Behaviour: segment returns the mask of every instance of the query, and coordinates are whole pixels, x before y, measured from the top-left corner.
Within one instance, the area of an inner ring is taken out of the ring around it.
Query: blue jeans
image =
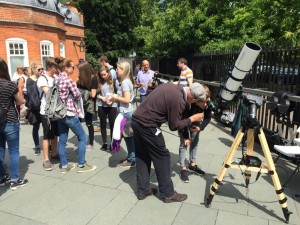
[[[76,116],[66,116],[66,117],[57,121],[58,123],[58,130],[59,136],[58,149],[60,160],[61,166],[66,166],[68,163],[66,156],[66,145],[68,138],[68,132],[70,128],[77,137],[78,139],[78,165],[81,166],[85,164],[85,160],[86,146],[87,136],[82,126],[78,117]]]
[[[196,163],[196,159],[197,151],[198,147],[199,139],[200,132],[190,132],[189,130],[191,140],[191,144],[189,150],[189,163]],[[186,167],[187,151],[187,146],[184,145],[184,139],[182,134],[180,134],[180,145],[179,150],[180,162],[180,166],[182,167]]]
[[[5,149],[6,143],[7,141],[9,155],[10,167],[10,173],[11,181],[17,181],[19,178],[19,144],[20,124],[18,123],[4,123],[0,125],[0,179],[1,177],[2,179],[5,174],[4,162],[5,156]]]
[[[129,137],[124,137],[124,138],[126,145],[128,153],[127,157],[127,161],[130,162],[134,162],[136,161],[135,152],[135,147],[134,140],[133,136]],[[125,112],[121,112],[121,113],[125,118],[130,119],[131,119],[132,116],[134,112],[134,110],[132,110],[132,111],[124,113]]]

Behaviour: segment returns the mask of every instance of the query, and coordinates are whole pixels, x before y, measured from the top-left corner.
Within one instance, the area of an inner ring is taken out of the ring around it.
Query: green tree
[[[300,12],[300,0],[283,0],[279,1],[269,0],[240,0],[236,1],[224,0],[171,0],[159,1],[143,0],[141,23],[135,30],[140,39],[140,43],[144,43],[138,51],[150,55],[186,55],[198,52],[204,52],[213,51],[235,47],[241,47],[245,42],[250,41],[258,43],[261,45],[270,44],[275,44],[279,45],[287,41],[293,41],[294,43],[300,40],[300,22],[299,18]],[[149,7],[144,6],[150,2],[154,2],[152,9],[153,15],[149,16]]]
[[[137,43],[137,39],[134,32],[133,33],[134,28],[138,26],[140,14],[140,7],[139,0],[129,0],[125,1],[117,0],[104,1],[100,0],[77,0],[75,2],[80,12],[82,12],[84,17],[85,28],[86,44],[87,52],[91,54],[90,57],[98,57],[103,54],[111,58],[115,59],[118,57],[123,57],[127,56],[134,51]]]

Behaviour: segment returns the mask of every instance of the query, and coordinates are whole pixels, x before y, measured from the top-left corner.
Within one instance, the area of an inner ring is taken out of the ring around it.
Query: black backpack
[[[7,107],[3,107],[1,104],[0,102],[0,124],[4,123],[7,119],[7,114],[10,107],[10,100],[9,103],[5,106]],[[2,87],[0,91],[0,93],[1,95],[2,91],[4,88],[8,83],[8,81],[6,81]]]
[[[39,92],[39,90],[37,85],[37,81],[32,81],[34,82],[30,85],[27,85],[30,87],[27,87],[27,95],[26,104],[25,104],[29,109],[30,110],[39,112],[40,111],[41,99],[43,95],[43,91],[41,95]],[[47,76],[43,76],[47,81],[48,83],[48,79],[45,77]]]

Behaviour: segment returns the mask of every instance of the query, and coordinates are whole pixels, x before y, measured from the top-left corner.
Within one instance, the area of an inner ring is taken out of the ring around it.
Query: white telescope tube
[[[221,90],[220,95],[221,98],[226,101],[231,101],[234,97],[247,73],[249,72],[252,66],[261,50],[261,47],[256,44],[252,43],[246,43],[243,48],[237,60],[236,61],[235,66],[223,89]]]

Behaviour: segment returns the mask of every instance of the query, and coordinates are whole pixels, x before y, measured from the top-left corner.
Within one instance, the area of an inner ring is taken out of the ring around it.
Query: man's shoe
[[[53,167],[52,163],[48,160],[44,162],[43,161],[43,166],[44,170],[49,171],[53,170]]]
[[[77,173],[82,173],[89,172],[95,170],[96,170],[97,167],[95,166],[91,166],[87,164],[86,164],[82,167],[78,167],[78,169]]]
[[[108,145],[107,144],[103,144],[101,148],[99,148],[103,151],[107,151],[107,150]]]
[[[188,172],[187,170],[181,170],[180,173],[180,177],[182,181],[182,182],[187,183],[189,183]]]
[[[138,197],[137,195],[138,200],[143,200],[147,197],[153,195],[155,195],[157,192],[157,188],[152,188],[147,192],[142,194],[138,194]]]
[[[174,194],[172,196],[163,198],[163,202],[166,203],[177,202],[181,202],[186,200],[187,199],[187,195],[185,194],[180,194],[176,192],[174,192]]]
[[[189,169],[190,171],[201,176],[204,176],[206,173],[197,166],[198,165],[192,166],[190,164]]]
[[[27,185],[28,181],[27,179],[20,179],[16,181],[11,181],[10,185],[10,189],[13,190],[15,190],[19,188],[19,187],[23,187],[23,186]]]
[[[67,167],[62,167],[61,169],[61,173],[64,174],[71,170],[75,168],[75,164],[71,163],[69,163],[68,162]]]
[[[132,168],[136,166],[136,163],[134,162],[130,162],[126,160],[125,162],[121,163],[118,164],[118,167],[128,168]]]

